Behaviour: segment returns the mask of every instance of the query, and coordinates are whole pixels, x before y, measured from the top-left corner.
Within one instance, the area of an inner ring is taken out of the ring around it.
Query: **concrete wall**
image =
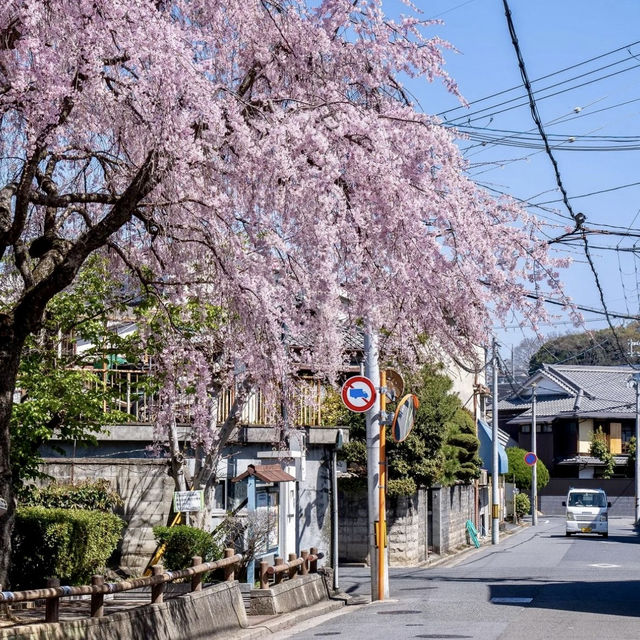
[[[476,505],[476,491],[474,485],[457,485],[452,487],[435,487],[420,490],[414,496],[387,498],[387,522],[390,566],[416,565],[427,560],[430,551],[443,554],[467,543],[466,520],[475,521]],[[350,490],[339,491],[339,555],[342,562],[368,563],[367,512],[366,490]],[[486,528],[490,523],[488,489],[486,485],[478,488],[478,529],[483,522]]]
[[[564,515],[566,511],[562,504],[565,500],[570,487],[579,487],[597,489],[603,489],[607,494],[608,499],[612,504],[610,511],[611,517],[633,517],[635,513],[635,478],[591,479],[559,478],[551,478],[549,484],[539,492],[539,510],[546,515]]]
[[[165,458],[151,458],[146,448],[146,439],[152,435],[148,425],[114,426],[95,447],[88,447],[82,450],[84,458],[73,457],[73,450],[67,445],[67,457],[47,457],[42,470],[62,483],[103,478],[123,497],[124,507],[119,514],[129,523],[122,542],[120,568],[130,574],[138,575],[144,570],[156,547],[152,531],[152,526],[168,524],[174,486]],[[280,550],[285,555],[315,546],[326,555],[322,563],[330,563],[331,518],[330,495],[330,462],[337,429],[323,428],[303,430],[306,438],[305,460],[284,460],[282,452],[273,448],[274,430],[270,428],[251,427],[242,429],[237,442],[230,443],[223,451],[223,463],[219,469],[220,477],[231,478],[245,471],[248,465],[271,463],[282,458],[291,468],[299,483],[287,483],[297,496],[290,514],[285,518],[293,532],[291,548]],[[226,516],[226,510],[220,509],[204,524],[211,530]],[[190,459],[191,466],[193,471],[194,461]]]
[[[119,640],[123,638],[151,640],[185,640],[199,638],[217,639],[226,638],[248,625],[245,608],[236,582],[214,585],[199,592],[172,599],[160,604],[151,604],[120,612],[100,618],[89,618],[67,622],[29,625],[0,631],[0,640]]]
[[[428,537],[427,533],[428,525],[427,511],[428,507],[428,494],[426,489],[422,488],[413,496],[401,496],[388,501],[387,517],[388,521],[388,539],[390,562],[394,565],[415,565],[426,560],[428,556]]]
[[[475,507],[475,493],[473,485],[456,485],[451,487],[436,487],[432,489],[433,533],[432,546],[435,552],[441,554],[467,543],[466,520],[474,521]]]
[[[311,574],[303,576],[299,576],[285,581],[268,589],[252,589],[249,610],[249,615],[273,615],[295,611],[304,607],[309,606],[328,599],[329,595],[325,580],[320,574]]]
[[[43,471],[56,479],[59,483],[69,483],[75,481],[104,479],[108,480],[112,488],[122,496],[125,506],[118,512],[128,523],[122,540],[120,565],[122,569],[131,574],[141,574],[156,548],[152,530],[153,526],[166,524],[169,514],[174,487],[172,479],[168,476],[166,461],[158,459],[94,458],[80,458],[70,459],[58,458],[45,460]]]

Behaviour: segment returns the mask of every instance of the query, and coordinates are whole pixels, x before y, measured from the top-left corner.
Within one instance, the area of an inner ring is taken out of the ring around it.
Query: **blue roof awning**
[[[478,419],[478,437],[480,441],[479,457],[483,460],[482,468],[487,470],[489,473],[493,473],[492,455],[492,429],[484,420]],[[498,471],[501,475],[508,472],[508,458],[504,446],[498,442],[498,459],[499,457]]]

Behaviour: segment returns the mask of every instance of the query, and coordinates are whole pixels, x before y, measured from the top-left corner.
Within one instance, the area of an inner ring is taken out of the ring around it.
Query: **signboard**
[[[174,512],[196,512],[201,511],[204,507],[204,491],[200,490],[196,491],[186,491],[174,492],[173,505]]]
[[[538,458],[537,458],[536,454],[532,452],[529,452],[525,454],[524,459],[525,463],[530,466],[534,466],[536,463]]]
[[[407,394],[400,401],[396,409],[392,423],[391,431],[394,442],[402,442],[407,438],[413,427],[415,418],[415,413],[419,406],[419,401],[417,396],[413,394]]]
[[[343,386],[341,393],[342,399],[346,407],[350,410],[356,412],[364,412],[370,409],[374,405],[377,395],[375,387],[371,380],[363,376],[355,376],[348,379]]]

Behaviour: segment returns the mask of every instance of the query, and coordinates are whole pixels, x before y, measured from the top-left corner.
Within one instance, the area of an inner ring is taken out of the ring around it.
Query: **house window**
[[[545,433],[551,433],[552,431],[552,425],[550,424],[543,424],[542,427],[542,432]]]
[[[530,433],[531,431],[531,427],[529,424],[525,424],[521,426],[521,433]]]

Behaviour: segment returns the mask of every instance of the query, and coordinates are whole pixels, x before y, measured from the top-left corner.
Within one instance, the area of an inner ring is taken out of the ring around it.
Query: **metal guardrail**
[[[299,559],[294,552],[290,554],[286,563],[282,557],[276,557],[274,565],[270,566],[268,562],[264,561],[260,563],[260,589],[268,589],[270,586],[270,579],[273,578],[274,584],[280,584],[286,575],[290,581],[298,575],[306,575],[310,573],[317,573],[317,562],[322,556],[315,547],[311,547],[310,551],[302,550]]]
[[[49,578],[46,588],[12,592],[8,591],[0,592],[0,603],[13,603],[40,600],[46,600],[45,622],[58,622],[60,599],[69,596],[91,595],[90,617],[104,617],[104,595],[128,591],[151,585],[151,603],[163,603],[165,584],[178,579],[191,578],[191,592],[202,590],[202,579],[205,573],[219,569],[225,569],[225,581],[235,580],[235,567],[242,561],[243,555],[234,553],[234,549],[229,548],[224,550],[224,558],[213,562],[203,563],[201,557],[195,556],[191,568],[174,571],[165,571],[161,565],[154,565],[152,576],[126,580],[114,583],[105,583],[102,575],[93,576],[91,585],[73,586],[61,586],[58,578]]]

